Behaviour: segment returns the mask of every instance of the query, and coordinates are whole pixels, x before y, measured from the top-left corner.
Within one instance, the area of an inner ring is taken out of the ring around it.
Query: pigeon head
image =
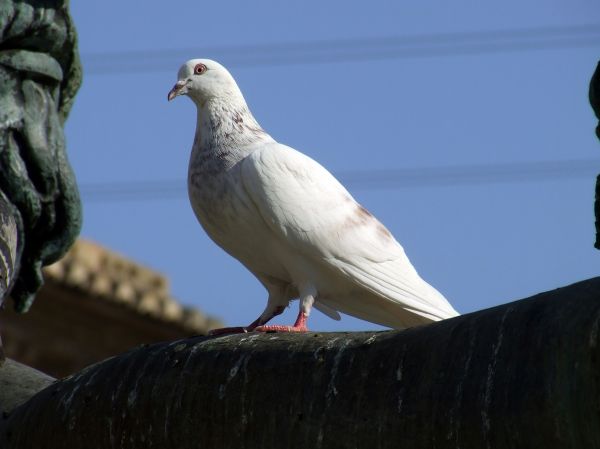
[[[178,81],[168,94],[169,101],[180,95],[186,95],[192,99],[197,105],[203,105],[209,100],[216,98],[228,98],[242,96],[235,81],[229,72],[220,64],[215,61],[207,59],[193,59],[188,61],[179,69],[178,76]]]

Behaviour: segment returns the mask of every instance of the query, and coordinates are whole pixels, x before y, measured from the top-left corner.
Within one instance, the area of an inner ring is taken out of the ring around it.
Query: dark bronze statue
[[[40,268],[62,257],[78,234],[81,226],[81,204],[74,176],[66,156],[63,126],[81,81],[81,69],[77,49],[76,31],[68,12],[68,0],[25,1],[0,0],[0,304],[9,293],[18,312],[27,311],[43,281]]]

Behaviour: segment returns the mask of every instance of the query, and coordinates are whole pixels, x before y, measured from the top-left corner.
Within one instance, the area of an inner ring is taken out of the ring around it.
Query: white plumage
[[[313,306],[335,319],[339,319],[338,311],[393,328],[403,328],[456,316],[456,312],[443,296],[418,275],[401,246],[381,223],[353,199],[346,189],[323,167],[307,156],[272,139],[258,124],[249,111],[237,84],[225,68],[212,60],[196,59],[185,63],[179,71],[178,81],[169,94],[169,101],[178,95],[187,94],[196,104],[198,113],[196,133],[190,159],[188,185],[191,204],[200,223],[211,238],[226,251],[239,260],[263,283],[269,294],[266,308],[256,321],[244,328],[230,328],[223,331],[268,330],[306,330],[305,322]],[[266,322],[279,313],[295,298],[300,298],[300,313],[294,326],[263,326]]]

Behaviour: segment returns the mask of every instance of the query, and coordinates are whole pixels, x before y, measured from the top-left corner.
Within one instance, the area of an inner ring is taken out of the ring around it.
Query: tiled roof
[[[142,314],[179,325],[191,332],[201,334],[221,324],[218,320],[206,316],[194,308],[184,307],[170,295],[168,281],[162,274],[143,266],[100,245],[79,238],[63,259],[45,268],[44,272],[46,279],[68,287],[74,288],[91,297],[120,304]]]

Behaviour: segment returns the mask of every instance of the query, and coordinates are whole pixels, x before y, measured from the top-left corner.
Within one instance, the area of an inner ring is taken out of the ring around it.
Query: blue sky
[[[587,84],[600,55],[600,34],[579,44],[566,43],[562,36],[542,37],[535,29],[600,24],[598,1],[507,1],[491,5],[473,1],[371,2],[195,2],[181,0],[166,7],[164,2],[71,2],[71,11],[77,25],[85,79],[66,126],[68,153],[82,190],[84,206],[83,235],[169,276],[174,297],[235,325],[249,324],[262,311],[267,297],[261,285],[242,266],[211,242],[197,223],[184,192],[187,166],[195,125],[195,106],[186,98],[167,103],[166,96],[183,61],[197,57],[214,58],[230,68],[258,121],[274,138],[313,157],[335,174],[364,169],[377,178],[377,169],[395,169],[421,173],[423,168],[558,162],[559,173],[524,180],[514,174],[495,182],[447,181],[396,187],[347,183],[349,190],[393,232],[422,276],[439,289],[462,314],[506,302],[597,275],[600,253],[594,249],[593,200],[595,173],[600,173],[600,146],[594,135],[595,120],[587,101]],[[520,29],[532,29],[536,43],[483,48],[476,52],[439,51],[373,58],[378,45],[360,46],[375,39]],[[180,183],[179,194],[111,198],[91,195],[89,186],[162,181]],[[289,44],[349,40],[357,42],[339,60],[327,62],[332,44],[320,44],[324,61],[286,55]],[[378,327],[347,317],[338,323],[315,311],[308,324],[313,330],[360,330]],[[237,55],[223,48],[265,44],[267,51]],[[282,45],[287,64],[279,64],[264,55],[273,45]],[[274,323],[291,323],[297,312],[296,303]],[[590,161],[585,167],[569,172],[572,161]]]

